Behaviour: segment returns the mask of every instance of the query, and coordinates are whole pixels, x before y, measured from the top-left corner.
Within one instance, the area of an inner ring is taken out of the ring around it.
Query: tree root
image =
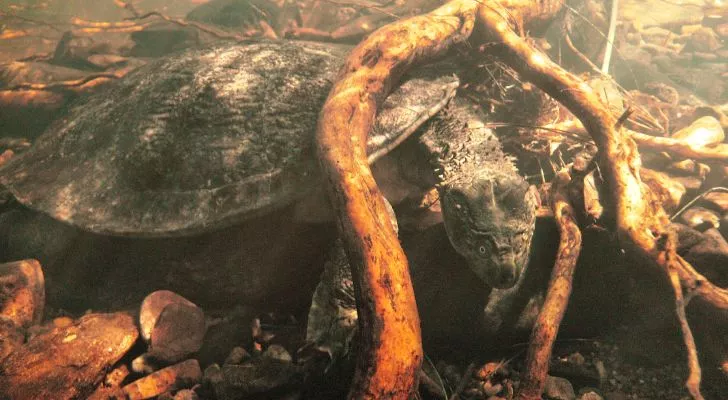
[[[582,123],[599,148],[598,162],[609,189],[604,192],[608,195],[607,206],[613,210],[617,232],[621,244],[648,264],[658,266],[669,276],[673,273],[677,275],[687,298],[697,296],[719,310],[728,310],[727,292],[709,282],[676,253],[675,236],[667,233],[668,219],[661,205],[656,201],[648,187],[642,183],[640,176],[641,161],[634,141],[605,107],[590,87],[573,75],[565,71],[537,51],[502,22],[502,15],[490,7],[481,7],[479,21],[483,26],[486,39],[504,45],[506,62],[523,76],[569,109]],[[683,329],[690,359],[688,365],[691,371],[686,385],[692,396],[697,399],[702,398],[699,390],[700,372],[694,356],[697,352],[689,329]]]
[[[181,19],[173,18],[156,11],[153,11],[142,14],[131,1],[117,1],[117,5],[129,11],[133,16],[127,19],[121,24],[136,21],[140,21],[152,17],[156,17],[172,24],[184,27],[191,27],[217,38],[215,39],[241,41],[254,36],[260,32],[247,32],[243,35],[224,33],[210,26],[200,23],[192,21],[188,21]],[[264,35],[267,33],[266,26],[261,26],[261,31]],[[274,33],[274,37],[268,37],[272,39],[278,39]]]
[[[693,144],[686,140],[673,138],[653,136],[641,133],[630,131],[632,137],[640,148],[646,148],[658,151],[664,151],[672,155],[699,160],[728,162],[728,144],[718,144],[710,146],[704,146]]]
[[[635,142],[639,148],[648,149],[655,151],[663,151],[679,157],[705,161],[715,161],[728,162],[728,144],[718,143],[720,144],[706,145],[692,143],[688,140],[678,138],[654,136],[634,131],[626,128],[625,131]],[[587,133],[583,125],[576,121],[565,121],[560,123],[547,126],[546,128],[579,136]]]
[[[337,216],[337,224],[344,240],[353,275],[359,320],[360,347],[355,374],[349,394],[350,398],[378,398],[405,399],[414,395],[418,370],[423,359],[419,322],[407,261],[391,223],[381,195],[368,165],[365,144],[377,108],[407,67],[444,53],[452,43],[465,41],[473,29],[476,3],[472,1],[455,1],[429,14],[394,23],[375,32],[352,51],[324,105],[319,120],[317,135],[317,148],[330,199]]]
[[[544,304],[534,325],[527,354],[526,367],[526,374],[524,378],[524,383],[518,397],[524,400],[536,400],[541,398],[548,371],[548,367],[552,349],[560,324],[565,312],[572,289],[573,276],[581,248],[581,232],[577,224],[575,211],[570,202],[567,187],[571,179],[567,171],[561,171],[557,175],[552,185],[551,192],[551,202],[554,215],[561,237],[557,258],[552,274]]]
[[[712,284],[676,253],[675,236],[667,231],[669,220],[658,199],[640,177],[641,162],[635,141],[601,102],[598,95],[584,82],[555,64],[515,32],[524,32],[524,25],[548,21],[562,5],[562,1],[490,0],[471,1],[454,0],[426,15],[399,21],[379,29],[352,51],[320,115],[317,136],[318,151],[329,194],[353,269],[362,341],[355,377],[349,394],[350,398],[405,398],[412,394],[422,356],[418,318],[404,256],[367,163],[364,143],[378,107],[392,86],[408,68],[443,54],[453,43],[465,41],[475,29],[474,41],[488,44],[482,48],[496,49],[510,67],[570,110],[581,122],[599,149],[597,161],[607,186],[603,203],[622,246],[646,264],[656,266],[670,277],[676,289],[677,314],[682,326],[689,357],[690,376],[686,384],[693,398],[700,399],[700,373],[695,345],[684,315],[684,304],[694,296],[716,311],[728,311],[728,292]],[[542,313],[540,321],[559,323],[570,286],[569,264],[578,254],[580,243],[565,198],[557,201],[555,211],[563,229],[560,248],[562,256],[553,277],[549,291],[552,300]],[[541,324],[535,332],[529,358],[529,369],[521,398],[537,398],[543,385],[555,327]]]
[[[127,70],[121,70],[115,73],[105,73],[91,74],[85,77],[79,79],[55,82],[46,84],[44,83],[22,83],[1,89],[8,91],[51,91],[66,90],[76,92],[82,91],[96,85],[120,78],[128,72]]]

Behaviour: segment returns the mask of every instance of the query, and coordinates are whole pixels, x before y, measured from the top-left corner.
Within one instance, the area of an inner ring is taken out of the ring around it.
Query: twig
[[[124,19],[128,21],[141,20],[155,16],[163,20],[182,27],[192,27],[210,35],[218,39],[242,41],[250,38],[253,35],[242,35],[223,33],[207,25],[192,21],[189,21],[173,18],[156,11],[153,11],[142,14],[131,2],[119,2],[122,7],[130,12],[134,16]]]
[[[600,69],[585,55],[579,50],[576,47],[573,43],[570,34],[567,32],[565,32],[564,41],[569,49],[586,65],[594,71],[599,73]]]
[[[520,399],[529,400],[540,399],[548,372],[548,367],[554,342],[562,319],[565,312],[572,289],[573,276],[581,248],[581,232],[576,222],[575,212],[569,201],[567,186],[571,179],[567,171],[562,170],[557,175],[552,185],[551,197],[553,213],[561,236],[557,257],[544,303],[532,331],[526,362],[526,373],[523,381],[524,385],[519,395]]]
[[[609,28],[607,36],[607,42],[605,46],[605,50],[604,55],[601,71],[604,75],[608,75],[610,65],[616,30],[617,21],[619,5],[619,0],[612,0],[610,16]]]
[[[50,91],[77,88],[97,79],[117,79],[121,77],[121,74],[103,73],[93,74],[79,79],[55,82],[47,84],[37,83],[22,83],[2,89],[8,91],[35,90],[43,90]]]
[[[676,260],[667,259],[666,262],[667,267],[666,271],[675,296],[675,301],[676,315],[678,319],[687,353],[689,375],[686,381],[685,385],[692,397],[697,400],[704,398],[700,392],[701,372],[697,349],[692,332],[687,320],[685,309],[687,303],[684,298],[683,291],[679,275],[675,268],[677,264]],[[663,250],[666,257],[670,258],[677,257],[677,252],[676,248],[677,242],[676,233],[667,231],[663,237],[665,243]]]

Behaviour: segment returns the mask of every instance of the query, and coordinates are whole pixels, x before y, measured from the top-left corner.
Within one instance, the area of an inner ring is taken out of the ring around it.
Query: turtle
[[[325,249],[336,237],[314,149],[314,135],[318,114],[351,46],[297,41],[250,41],[190,49],[143,65],[103,91],[74,103],[29,149],[0,167],[0,183],[8,196],[0,214],[0,250],[4,259],[37,258],[45,265],[50,299],[69,309],[88,307],[87,297],[114,303],[122,291],[134,302],[153,289],[171,289],[202,305],[257,304],[289,306],[307,304],[298,293],[312,294],[324,264]],[[514,286],[527,260],[538,206],[538,193],[519,175],[513,159],[505,154],[477,105],[458,95],[457,65],[445,61],[410,72],[385,100],[366,145],[372,169],[388,200],[399,214],[435,190],[439,197],[440,215],[451,244],[485,284],[499,289]]]

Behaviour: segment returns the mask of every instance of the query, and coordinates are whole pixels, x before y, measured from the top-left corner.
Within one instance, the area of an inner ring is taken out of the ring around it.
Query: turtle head
[[[441,203],[446,230],[449,238],[456,251],[466,259],[471,269],[486,283],[495,288],[508,288],[514,286],[528,261],[530,244],[535,226],[536,210],[540,203],[537,190],[519,176],[489,176],[479,175],[447,183],[441,187]]]

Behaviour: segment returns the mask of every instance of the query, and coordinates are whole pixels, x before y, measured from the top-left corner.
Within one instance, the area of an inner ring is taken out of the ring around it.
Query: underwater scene
[[[9,0],[0,2],[0,400],[75,399],[240,400],[244,399],[633,400],[728,400],[728,1],[712,0]]]

